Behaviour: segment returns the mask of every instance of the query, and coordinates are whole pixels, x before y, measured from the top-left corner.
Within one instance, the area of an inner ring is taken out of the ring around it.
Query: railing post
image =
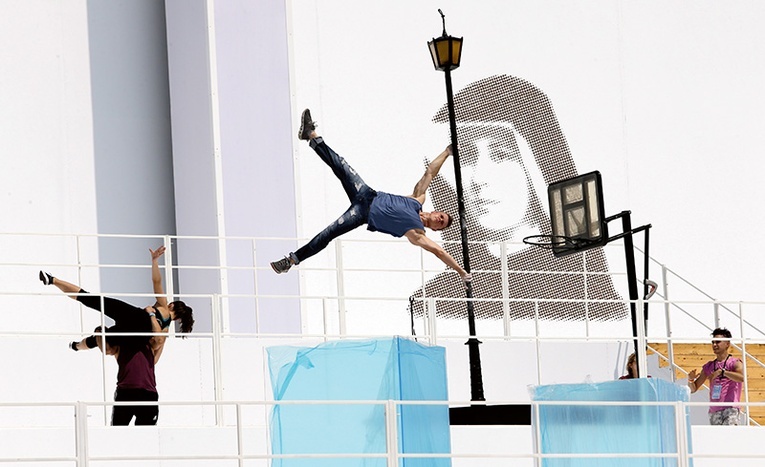
[[[585,251],[582,255],[583,293],[584,301],[584,311],[585,333],[586,337],[590,337],[589,314],[589,306],[588,283],[587,258],[587,254]]]
[[[328,342],[328,336],[329,332],[328,325],[328,309],[327,300],[328,300],[325,296],[322,300],[322,304],[323,338],[324,342]]]
[[[81,236],[76,234],[75,239],[75,244],[77,271],[77,284],[83,284],[82,271],[81,243]],[[83,333],[85,328],[82,311],[82,305],[80,305],[80,316],[79,314],[80,322],[80,329]],[[99,265],[100,263],[100,257],[99,259]]]
[[[107,390],[108,385],[107,378],[107,367],[106,360],[107,356],[106,349],[107,342],[106,337],[105,313],[100,313],[100,322],[101,330],[99,335],[101,339],[101,344],[100,348],[101,352],[101,371],[102,373],[101,380],[103,401],[106,402],[110,395]],[[109,408],[105,406],[103,408],[104,418],[105,422],[109,420]],[[104,301],[105,296],[100,294],[99,298],[102,311],[105,307]]]
[[[739,334],[741,338],[741,347],[743,372],[744,402],[747,403],[745,415],[746,415],[746,424],[750,426],[750,406],[747,404],[750,402],[749,397],[748,374],[747,358],[748,354],[744,332],[743,303],[738,301],[739,315]]]
[[[542,406],[537,402],[531,404],[533,421],[532,423],[533,431],[533,447],[535,456],[534,459],[534,463],[535,467],[542,467],[543,461],[540,456],[541,452],[541,412]]]
[[[501,278],[501,290],[503,314],[504,336],[509,338],[511,334],[510,304],[509,287],[509,271],[507,255],[507,243],[503,241],[500,245],[500,256]]]
[[[173,301],[171,298],[175,296],[175,288],[173,272],[173,258],[174,258],[172,249],[171,238],[169,235],[165,235],[163,241],[165,249],[164,262],[166,292],[167,297],[170,297],[169,301]]]
[[[255,295],[254,300],[255,326],[256,332],[260,333],[260,319],[259,306],[260,302],[259,297],[258,274],[257,265],[257,244],[256,239],[252,239],[252,253],[253,275],[253,290]]]
[[[671,381],[676,383],[676,370],[675,366],[671,324],[668,279],[668,271],[665,265],[661,264],[662,276],[662,280],[664,291],[664,299],[665,321],[667,340],[668,357],[670,364],[669,366],[671,371]]]
[[[240,403],[236,403],[235,407],[236,411],[236,420],[237,442],[237,447],[238,463],[239,467],[244,467],[245,464],[243,456],[244,454],[244,442],[242,428],[242,418],[241,407]]]
[[[387,452],[388,456],[387,463],[387,467],[398,467],[398,440],[397,407],[394,400],[388,400],[385,407],[386,435],[387,433]]]
[[[715,328],[720,328],[720,324],[719,307],[719,303],[715,298],[714,305],[714,316]]]
[[[87,467],[88,463],[88,441],[87,418],[87,407],[85,403],[79,400],[74,407],[75,429],[75,447],[78,467]]]
[[[685,414],[685,404],[679,401],[673,404],[675,416],[676,438],[676,448],[678,456],[678,467],[689,467],[688,457],[687,422]]]
[[[337,289],[340,335],[343,337],[347,334],[346,321],[345,295],[344,288],[343,269],[342,240],[336,238],[335,243],[336,271]]]
[[[638,333],[637,337],[638,347],[636,355],[638,364],[638,372],[640,377],[647,376],[647,354],[646,350],[647,346],[646,330],[645,325],[646,324],[643,303],[643,299],[641,297],[636,304],[637,328]]]
[[[436,302],[434,297],[429,297],[427,301],[427,310],[428,334],[428,340],[431,345],[437,345],[436,326],[437,328],[437,315]]]
[[[213,294],[211,298],[212,300],[212,349],[212,356],[215,402],[223,401],[223,396],[222,392],[223,386],[222,378],[221,335],[221,319],[220,315],[221,311],[220,301],[221,297],[219,294]],[[217,404],[215,406],[216,422],[217,426],[223,426],[223,410],[221,406]]]
[[[535,334],[535,339],[537,371],[537,385],[541,385],[542,380],[541,375],[540,338],[539,315],[539,302],[535,300],[534,304]]]
[[[173,264],[174,262],[174,252],[172,248],[172,240],[169,235],[165,235],[163,241],[165,248],[165,253],[163,256],[164,260],[164,264],[166,291],[166,298],[169,303],[175,300],[176,293],[176,289]],[[170,326],[168,331],[171,335],[175,333],[175,326]]]
[[[425,289],[427,281],[426,282],[425,261],[425,250],[419,247],[418,251],[420,266],[420,286],[423,297],[425,294]]]

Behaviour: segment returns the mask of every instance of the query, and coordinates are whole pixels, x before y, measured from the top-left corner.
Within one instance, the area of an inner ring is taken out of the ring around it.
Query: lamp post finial
[[[439,7],[438,12],[441,16],[442,20],[443,31],[442,33],[443,37],[445,37],[447,36],[445,26],[445,16],[441,9]]]

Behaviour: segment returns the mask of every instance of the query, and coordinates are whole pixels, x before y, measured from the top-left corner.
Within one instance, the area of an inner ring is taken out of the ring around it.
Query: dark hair
[[[637,361],[636,354],[632,353],[628,358],[626,365],[626,367],[627,373],[630,379],[637,378],[638,378],[638,374],[633,374],[633,371],[630,364],[638,362]]]
[[[180,329],[183,334],[192,332],[194,322],[193,313],[193,309],[185,304],[183,301],[172,301],[174,315],[176,320],[181,320]]]
[[[452,216],[448,213],[445,212],[446,216],[447,214],[448,220],[446,226],[445,225],[444,229],[448,228],[452,225],[453,221],[453,216]]]
[[[730,331],[726,328],[717,328],[711,332],[712,337],[719,336],[727,338],[732,338],[732,335]]]

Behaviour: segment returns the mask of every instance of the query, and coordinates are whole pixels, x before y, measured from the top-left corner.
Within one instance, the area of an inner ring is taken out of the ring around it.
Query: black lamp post
[[[459,68],[462,49],[462,39],[447,35],[445,28],[445,16],[439,8],[438,12],[442,16],[443,30],[441,37],[435,38],[428,43],[434,66],[436,70],[444,71],[446,84],[447,104],[449,116],[452,151],[454,161],[455,175],[464,269],[469,273],[470,267],[467,229],[465,221],[465,213],[457,136],[455,111],[451,78],[451,70]],[[471,383],[471,401],[485,401],[484,396],[479,346],[480,342],[476,337],[476,329],[473,302],[472,284],[468,283],[466,290],[469,331],[469,340],[465,343],[468,345]]]

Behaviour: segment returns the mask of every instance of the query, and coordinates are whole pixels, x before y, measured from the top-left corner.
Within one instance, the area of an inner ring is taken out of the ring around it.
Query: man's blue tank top
[[[382,192],[377,192],[377,196],[373,200],[370,207],[368,218],[368,230],[373,231],[378,231],[392,235],[396,237],[402,237],[408,230],[415,229],[425,230],[419,214],[422,209],[421,203],[413,198],[390,194]]]

